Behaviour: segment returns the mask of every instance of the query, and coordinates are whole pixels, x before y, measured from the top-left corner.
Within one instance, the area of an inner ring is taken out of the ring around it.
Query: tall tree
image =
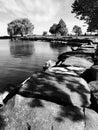
[[[68,34],[68,30],[66,25],[64,21],[61,19],[58,24],[57,27],[57,32],[58,32],[62,35],[60,36],[64,36]]]
[[[31,34],[34,28],[34,24],[33,26],[32,23],[28,20],[30,19],[24,18],[26,19],[17,19],[9,23],[8,24],[8,29],[7,27],[8,34],[12,37],[14,35],[19,35],[23,36],[24,35]]]
[[[75,13],[77,18],[79,18],[81,20],[85,20],[88,25],[88,30],[92,31],[96,31],[94,30],[98,29],[98,0],[75,0],[73,4],[72,5],[72,13]]]
[[[81,35],[82,33],[81,27],[80,27],[76,25],[73,27],[72,33],[73,32],[77,35]]]
[[[68,34],[68,30],[64,21],[61,19],[58,24],[54,24],[50,27],[49,32],[56,35],[60,34],[62,36],[66,36]]]

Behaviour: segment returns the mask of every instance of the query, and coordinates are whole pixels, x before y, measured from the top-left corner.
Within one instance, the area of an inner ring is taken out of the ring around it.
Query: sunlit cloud
[[[55,2],[51,1],[53,0],[27,0],[29,1],[23,0],[0,0],[0,4],[1,10],[0,8],[0,13],[7,13],[9,16],[13,14],[13,17],[29,17],[38,21],[45,20],[47,21],[48,20],[54,16],[55,16],[59,8],[59,6],[58,2],[53,1]],[[5,19],[7,18],[2,18]]]

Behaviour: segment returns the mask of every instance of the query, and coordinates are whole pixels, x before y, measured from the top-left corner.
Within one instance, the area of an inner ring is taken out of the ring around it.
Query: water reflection
[[[50,43],[50,48],[54,50],[57,50],[58,51],[58,55],[59,55],[66,52],[71,51],[72,51],[72,50],[71,46],[70,46],[59,44]]]
[[[16,41],[4,40],[0,40],[0,92],[3,92],[5,89],[7,85],[7,84],[12,83],[10,84],[18,85],[36,71],[41,71],[44,64],[50,59],[56,61],[59,54],[60,54],[67,51],[69,47],[63,46],[65,47],[52,47],[49,42],[33,41],[35,42],[29,41]]]
[[[53,48],[64,47],[65,45],[66,44],[58,43],[50,43],[50,46]]]
[[[12,56],[16,58],[21,57],[29,57],[33,54],[34,50],[34,46],[33,46],[32,42],[24,41],[9,41],[10,43],[10,52]]]

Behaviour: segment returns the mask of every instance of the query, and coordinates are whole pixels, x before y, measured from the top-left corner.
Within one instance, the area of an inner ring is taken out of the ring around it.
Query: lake
[[[56,61],[57,60],[57,56],[62,53],[67,51],[71,49],[67,46],[63,47],[58,46],[54,46],[50,43],[49,42],[35,41],[16,41],[4,40],[0,40],[0,92],[2,92],[6,90],[7,86],[7,84],[11,84],[18,85],[22,82],[28,77],[32,75],[33,73],[37,71],[41,71],[44,63],[48,60],[51,59]]]

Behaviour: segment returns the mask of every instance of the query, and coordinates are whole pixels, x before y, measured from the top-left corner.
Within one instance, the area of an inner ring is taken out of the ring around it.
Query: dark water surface
[[[16,41],[4,40],[0,40],[0,92],[3,92],[7,86],[7,84],[12,83],[10,84],[18,85],[22,82],[28,77],[36,71],[41,71],[42,69],[43,64],[48,60],[50,59],[55,60],[57,59],[57,56],[63,52],[67,51],[70,48],[66,47],[55,47],[51,45],[51,44],[47,42],[35,41]]]

